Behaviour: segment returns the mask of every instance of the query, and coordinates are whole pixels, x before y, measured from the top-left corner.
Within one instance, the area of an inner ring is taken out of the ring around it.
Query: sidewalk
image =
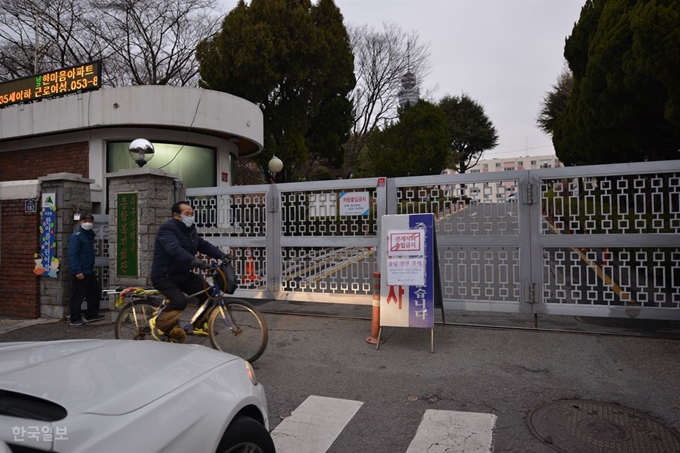
[[[57,323],[62,321],[61,319],[49,318],[25,319],[27,318],[0,318],[0,335],[16,330],[37,325],[44,324]]]
[[[476,312],[445,310],[444,314],[446,325],[515,330],[533,330],[551,332],[564,332],[578,334],[591,334],[659,338],[680,339],[680,321],[561,316],[555,315],[539,315],[537,319],[537,328],[534,327],[534,315],[528,314]],[[373,306],[347,304],[303,302],[276,300],[266,301],[249,299],[251,303],[264,313],[318,317],[346,318],[371,320]],[[46,318],[31,319],[19,318],[2,318],[0,322],[0,335],[35,325],[44,325],[46,330],[63,328],[68,323],[60,319]],[[442,309],[435,309],[435,320],[438,326],[442,325]],[[109,311],[101,310],[107,316],[104,321],[96,323],[96,325],[111,324],[111,319]]]

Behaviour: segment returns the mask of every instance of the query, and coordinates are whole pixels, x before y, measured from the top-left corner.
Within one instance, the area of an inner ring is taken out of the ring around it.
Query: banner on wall
[[[40,224],[39,228],[40,238],[39,242],[40,246],[40,251],[34,255],[36,265],[33,271],[36,275],[43,275],[56,278],[59,265],[59,260],[55,257],[56,245],[55,227],[56,219],[56,193],[43,193],[42,198],[40,216]]]
[[[117,198],[117,267],[116,271],[118,276],[138,277],[138,193],[118,193]]]

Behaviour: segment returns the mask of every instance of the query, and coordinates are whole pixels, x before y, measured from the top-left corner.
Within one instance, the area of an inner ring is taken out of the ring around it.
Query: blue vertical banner
[[[435,294],[436,293],[435,278],[436,268],[434,238],[434,214],[383,215],[381,230],[381,279],[380,326],[434,328]]]
[[[57,207],[55,202],[56,194],[52,193],[42,194],[42,204],[40,214],[40,224],[39,228],[40,236],[40,255],[41,261],[39,265],[36,258],[36,268],[42,267],[42,273],[34,272],[39,275],[44,275],[56,278],[56,273],[58,266],[58,261],[55,256],[56,247],[55,228]]]
[[[434,328],[434,275],[435,271],[434,260],[434,255],[436,252],[433,245],[434,227],[433,222],[434,216],[431,214],[416,214],[414,215],[409,215],[409,225],[410,229],[424,229],[425,233],[425,238],[424,242],[425,250],[425,284],[421,286],[409,285],[409,301],[411,301],[411,307],[409,311],[409,327]]]

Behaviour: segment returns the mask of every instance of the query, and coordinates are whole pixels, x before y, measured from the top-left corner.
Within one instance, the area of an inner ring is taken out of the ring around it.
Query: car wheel
[[[275,449],[273,441],[270,434],[263,425],[253,419],[243,416],[237,416],[229,426],[218,447],[217,453],[275,453]]]

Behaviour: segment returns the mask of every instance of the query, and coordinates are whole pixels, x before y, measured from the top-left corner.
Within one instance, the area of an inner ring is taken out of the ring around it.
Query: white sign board
[[[399,285],[412,286],[425,286],[425,264],[424,257],[418,258],[387,258],[387,284],[391,286]]]
[[[434,328],[434,311],[435,277],[434,258],[436,251],[434,247],[434,214],[408,214],[404,215],[387,215],[382,217],[381,234],[381,275],[380,326]]]
[[[425,229],[414,229],[412,230],[388,230],[387,269],[387,284],[392,285],[421,286],[425,285],[425,241]]]
[[[350,216],[354,215],[359,216],[369,216],[369,192],[342,192],[340,195],[340,216]]]

